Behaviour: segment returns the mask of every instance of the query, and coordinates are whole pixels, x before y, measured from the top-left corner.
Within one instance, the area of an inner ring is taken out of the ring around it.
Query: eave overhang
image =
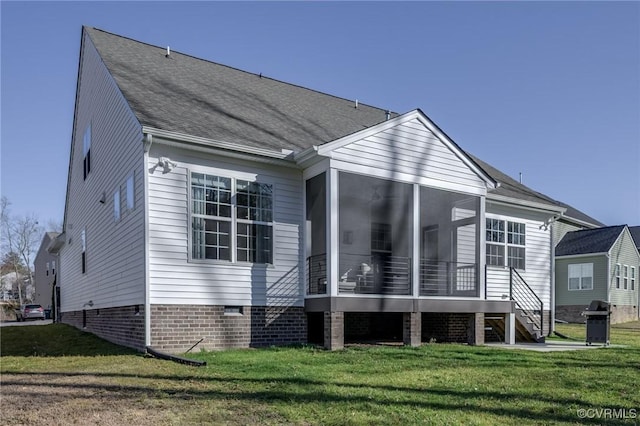
[[[66,238],[66,233],[64,232],[58,235],[54,238],[51,241],[47,247],[47,252],[51,254],[58,254],[61,249],[65,244]]]
[[[142,126],[142,131],[145,136],[144,143],[149,145],[156,144],[188,149],[206,153],[247,160],[255,161],[293,168],[298,168],[292,151],[277,151],[238,144],[190,135],[146,126]]]

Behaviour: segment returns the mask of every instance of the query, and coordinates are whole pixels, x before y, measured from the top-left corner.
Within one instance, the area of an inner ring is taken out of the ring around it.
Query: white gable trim
[[[483,170],[443,132],[420,110],[417,109],[363,130],[322,145],[312,147],[300,153],[296,158],[299,164],[303,162],[307,161],[315,155],[330,157],[332,152],[337,149],[398,126],[402,124],[413,120],[417,120],[424,126],[474,173],[483,181],[484,181],[489,189],[495,189],[499,184]]]

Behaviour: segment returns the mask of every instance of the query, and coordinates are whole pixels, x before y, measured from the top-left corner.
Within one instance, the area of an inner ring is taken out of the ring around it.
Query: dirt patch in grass
[[[245,408],[240,401],[208,401],[191,395],[188,390],[164,389],[152,380],[142,379],[139,384],[129,380],[126,384],[118,383],[121,379],[113,379],[107,375],[75,374],[70,375],[45,373],[12,374],[2,374],[2,400],[0,405],[3,415],[3,424],[22,425],[40,424],[55,425],[87,425],[118,426],[127,424],[144,426],[152,425],[215,424],[282,424],[283,419],[270,413],[264,412],[257,406]]]

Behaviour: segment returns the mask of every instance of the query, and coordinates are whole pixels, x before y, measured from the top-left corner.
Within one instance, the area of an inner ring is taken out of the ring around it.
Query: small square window
[[[224,315],[243,315],[243,307],[241,306],[225,306],[224,309]]]

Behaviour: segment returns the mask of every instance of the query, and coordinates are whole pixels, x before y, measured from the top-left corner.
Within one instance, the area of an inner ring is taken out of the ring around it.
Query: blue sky
[[[622,224],[640,225],[640,2],[350,2],[225,3],[221,2],[1,2],[1,191],[11,202],[15,214],[37,213],[42,223],[63,218],[77,73],[81,26],[87,25],[213,61],[401,113],[419,107],[464,149],[517,179],[521,171],[526,185],[571,205],[609,225]]]

